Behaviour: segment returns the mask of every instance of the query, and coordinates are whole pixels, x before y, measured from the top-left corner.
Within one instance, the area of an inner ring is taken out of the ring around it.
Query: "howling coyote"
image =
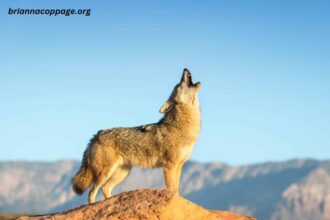
[[[200,110],[198,97],[197,93],[201,86],[200,81],[194,84],[190,73],[188,69],[184,69],[181,80],[174,88],[169,98],[160,109],[160,112],[165,114],[161,120],[157,123],[128,128],[114,128],[100,131],[91,139],[89,144],[83,155],[82,164],[79,171],[72,179],[73,190],[80,195],[90,186],[93,184],[92,188],[89,194],[89,203],[94,203],[96,195],[101,186],[105,198],[110,198],[113,187],[125,179],[129,173],[133,165],[145,168],[154,168],[163,167],[166,188],[175,194],[179,194],[179,184],[182,167],[189,157],[200,132]]]

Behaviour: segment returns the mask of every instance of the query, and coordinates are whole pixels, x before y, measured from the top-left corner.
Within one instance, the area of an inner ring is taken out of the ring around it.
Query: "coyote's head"
[[[201,86],[200,82],[194,83],[196,84],[193,83],[191,74],[188,69],[184,69],[183,72],[181,80],[174,88],[169,98],[163,105],[160,109],[160,113],[165,113],[169,112],[172,108],[173,106],[182,104],[185,105],[190,105],[192,106],[197,104],[198,106],[198,100],[197,93]]]

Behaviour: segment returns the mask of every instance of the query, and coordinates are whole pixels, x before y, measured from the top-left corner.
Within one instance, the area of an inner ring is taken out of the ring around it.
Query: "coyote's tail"
[[[83,194],[84,191],[92,184],[93,180],[93,173],[89,165],[88,164],[88,159],[87,161],[88,153],[89,149],[87,148],[85,152],[84,151],[83,160],[80,169],[72,179],[72,183],[73,191],[79,195]]]

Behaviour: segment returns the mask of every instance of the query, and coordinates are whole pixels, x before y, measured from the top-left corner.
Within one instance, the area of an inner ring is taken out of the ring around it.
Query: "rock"
[[[139,190],[130,191],[121,193],[106,200],[90,205],[84,205],[68,211],[42,216],[24,216],[19,218],[19,220],[24,220],[43,219],[47,220],[74,219],[100,219],[123,220],[142,220],[146,219],[155,220],[206,220],[253,220],[254,218],[241,215],[226,211],[211,211],[203,208],[179,196],[172,196],[172,194],[166,190],[154,189],[137,189]]]

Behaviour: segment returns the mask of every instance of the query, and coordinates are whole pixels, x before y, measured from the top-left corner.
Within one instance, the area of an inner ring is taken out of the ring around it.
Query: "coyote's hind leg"
[[[131,165],[124,165],[119,167],[114,171],[114,172],[112,176],[110,177],[102,188],[102,191],[105,198],[107,198],[111,197],[111,194],[112,190],[114,187],[125,179],[129,173],[132,167]]]
[[[96,178],[95,182],[89,194],[89,204],[93,203],[95,202],[95,198],[99,189],[111,176],[114,172],[117,166],[117,164],[113,163],[115,164],[111,164],[106,167],[104,167],[102,171],[100,173]]]

